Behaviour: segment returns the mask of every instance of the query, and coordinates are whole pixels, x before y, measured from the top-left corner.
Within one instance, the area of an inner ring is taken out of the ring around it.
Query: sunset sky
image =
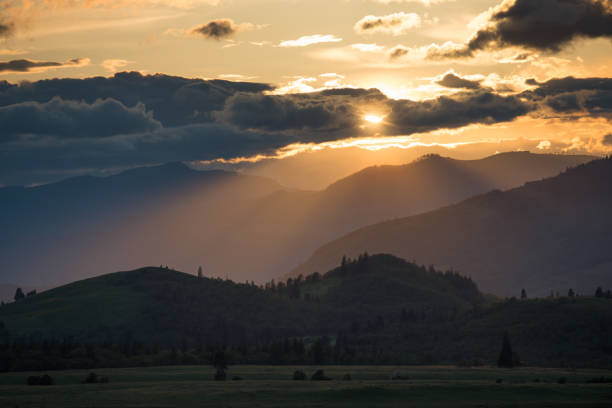
[[[440,145],[451,148],[485,142],[491,145],[488,152],[522,149],[545,152],[605,154],[612,150],[612,2],[606,0],[103,0],[0,0],[0,185],[44,183],[74,174],[93,173],[176,160],[204,164],[220,159],[232,162],[285,156],[306,150],[357,145],[371,149]],[[76,78],[72,81],[35,82],[52,78]],[[205,82],[214,78],[233,82]]]

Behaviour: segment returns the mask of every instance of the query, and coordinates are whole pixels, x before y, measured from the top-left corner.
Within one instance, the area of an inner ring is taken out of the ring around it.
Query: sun
[[[374,124],[378,124],[382,122],[383,118],[382,116],[373,115],[369,114],[370,115],[365,115],[364,118],[366,121]]]

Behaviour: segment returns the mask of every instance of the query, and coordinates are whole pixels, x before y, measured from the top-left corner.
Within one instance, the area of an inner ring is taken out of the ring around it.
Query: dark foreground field
[[[583,369],[578,370],[526,368],[503,370],[492,368],[416,367],[402,368],[409,380],[389,380],[396,367],[370,366],[366,367],[346,366],[325,367],[325,373],[334,380],[322,382],[291,380],[295,367],[261,366],[238,366],[229,368],[228,377],[240,376],[242,381],[215,382],[211,380],[214,373],[210,367],[191,366],[95,370],[97,374],[110,377],[110,384],[80,384],[89,371],[81,370],[50,372],[56,385],[50,386],[25,386],[27,376],[38,373],[9,373],[0,375],[0,407],[21,407],[182,407],[422,407],[607,407],[612,406],[612,383],[592,383],[593,378],[612,378],[612,371]],[[309,377],[315,370],[311,367],[301,367]],[[351,374],[352,381],[341,381],[345,374]]]

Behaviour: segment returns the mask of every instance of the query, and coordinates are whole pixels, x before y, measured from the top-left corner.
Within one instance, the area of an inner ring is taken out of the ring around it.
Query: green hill
[[[362,256],[355,260],[349,260],[322,276],[318,274],[277,284],[269,283],[264,288],[217,279],[201,278],[163,268],[144,268],[133,271],[115,273],[66,285],[0,308],[0,368],[5,370],[191,363],[207,363],[214,349],[225,348],[235,362],[247,363],[306,364],[414,364],[496,362],[503,332],[508,331],[519,356],[530,365],[612,366],[612,327],[605,322],[612,321],[612,299],[581,297],[527,300],[503,300],[483,295],[472,281],[453,272],[442,272],[414,264],[389,255]]]

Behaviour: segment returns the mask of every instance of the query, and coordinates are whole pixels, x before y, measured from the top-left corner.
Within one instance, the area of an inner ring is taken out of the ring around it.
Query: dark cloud
[[[224,122],[245,129],[257,129],[269,131],[303,130],[332,131],[344,132],[349,131],[355,131],[362,122],[361,116],[359,112],[363,106],[378,100],[387,99],[377,90],[365,90],[345,89],[343,90],[329,90],[318,93],[286,95],[238,94],[228,99],[225,109],[217,117]]]
[[[396,59],[402,57],[406,55],[410,52],[407,48],[400,46],[395,46],[391,51],[389,55],[390,59]]]
[[[333,89],[304,94],[272,95],[270,85],[244,82],[213,81],[158,75],[145,76],[137,73],[121,73],[109,78],[56,79],[16,84],[0,81],[0,122],[3,126],[0,136],[0,184],[41,182],[41,174],[59,174],[127,167],[173,161],[226,159],[268,153],[293,143],[317,143],[372,134],[372,129],[364,126],[363,116],[374,111],[386,114],[385,121],[375,128],[382,135],[402,135],[476,124],[490,124],[509,121],[521,116],[542,110],[584,115],[601,116],[612,111],[612,78],[565,78],[533,83],[533,89],[520,94],[503,96],[489,89],[467,89],[456,94],[423,101],[391,100],[376,89]]]
[[[380,32],[398,35],[402,34],[415,27],[419,26],[421,22],[419,15],[412,13],[399,12],[383,16],[376,16],[370,15],[363,18],[356,23],[354,27],[355,31],[360,34],[365,34],[377,32]]]
[[[60,136],[64,138],[89,138],[106,137],[119,134],[153,131],[161,128],[161,124],[153,119],[151,114],[146,111],[144,105],[140,104],[130,108],[113,99],[98,100],[91,104],[85,102],[65,101],[59,97],[55,97],[46,103],[32,102],[26,102],[0,107],[0,121],[3,125],[2,129],[3,137],[0,143],[11,141],[21,136],[26,136],[31,143],[33,137],[48,136]]]
[[[87,60],[78,58],[63,62],[39,61],[34,61],[25,59],[13,60],[6,62],[0,62],[0,72],[28,72],[36,69],[53,68],[72,66],[77,66],[82,64]]]
[[[14,31],[14,24],[6,22],[0,22],[0,39],[5,38],[6,38],[12,35]]]
[[[192,33],[201,35],[208,39],[213,39],[218,40],[230,37],[235,34],[238,30],[238,26],[230,19],[219,19],[215,20],[212,20],[200,26],[193,29]]]
[[[458,58],[471,57],[475,51],[490,49],[497,49],[515,46],[546,52],[557,52],[574,40],[580,38],[598,38],[603,37],[612,38],[612,7],[609,0],[506,0],[494,9],[485,28],[480,30],[463,46],[455,49],[433,48],[428,55],[429,58]]]
[[[445,87],[452,88],[477,89],[481,87],[480,82],[482,81],[473,80],[469,80],[461,77],[451,72],[447,74],[440,80],[435,83]]]
[[[478,91],[462,93],[451,96],[442,96],[435,99],[418,102],[406,100],[390,101],[392,109],[385,119],[390,125],[390,133],[405,134],[428,131],[445,128],[456,128],[476,123],[487,124],[509,121],[526,114],[535,109],[532,105],[524,102],[514,96],[501,96],[491,92]]]
[[[608,134],[604,136],[603,135],[602,142],[605,145],[612,146],[612,133],[610,134]]]
[[[154,118],[166,127],[200,123],[209,123],[213,121],[211,113],[223,109],[226,99],[238,92],[255,93],[273,89],[270,85],[261,83],[237,82],[218,80],[210,80],[192,79],[158,74],[154,75],[142,75],[137,72],[122,72],[110,77],[99,77],[80,79],[54,79],[16,84],[0,83],[0,106],[10,105],[22,102],[47,102],[57,95],[65,100],[83,101],[92,104],[97,100],[110,98],[130,107],[142,102],[148,111],[152,112]]]
[[[541,105],[550,108],[556,113],[571,114],[579,113],[597,117],[601,117],[612,118],[612,78],[581,78],[567,77],[565,78],[552,79],[541,83],[534,80],[527,80],[526,83],[530,85],[538,85],[535,89],[523,92],[521,96]]]

